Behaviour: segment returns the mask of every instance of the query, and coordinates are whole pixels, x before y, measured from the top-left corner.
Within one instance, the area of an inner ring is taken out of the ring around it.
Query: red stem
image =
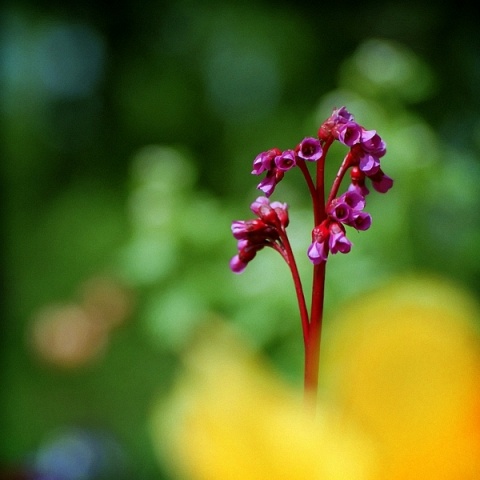
[[[318,393],[318,381],[321,335],[322,331],[324,298],[326,262],[314,266],[311,305],[310,320],[307,339],[305,346],[304,383],[305,396],[315,404]],[[314,201],[314,226],[318,225],[326,218],[325,195],[324,182],[325,158],[333,139],[325,143],[323,150],[323,156],[317,161],[316,182],[316,201]]]
[[[305,348],[305,360],[304,381],[305,395],[309,397],[312,401],[315,401],[317,394],[321,336],[323,315],[325,277],[325,271],[326,263],[322,262],[314,267],[314,273],[311,312],[309,329],[307,341]]]
[[[344,159],[335,178],[333,185],[326,203],[327,206],[335,198],[344,176],[346,172],[350,166],[350,154],[347,154]]]
[[[300,312],[304,344],[306,349],[309,324],[309,317],[300,276],[295,260],[293,252],[289,241],[285,231],[280,231],[281,240],[285,250],[287,263],[289,265],[293,279]]]
[[[316,188],[309,171],[304,161],[300,159],[297,160],[297,165],[301,170],[304,176],[309,189],[313,204],[314,211],[320,210],[318,203],[319,199]]]

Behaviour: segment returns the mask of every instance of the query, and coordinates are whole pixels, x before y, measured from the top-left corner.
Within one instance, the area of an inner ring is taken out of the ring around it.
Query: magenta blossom
[[[323,154],[323,150],[321,144],[319,140],[311,137],[307,137],[299,144],[298,149],[298,156],[304,160],[311,161],[316,161],[320,159]]]
[[[330,234],[328,242],[330,251],[333,255],[339,252],[344,254],[350,252],[352,244],[347,238],[345,234],[345,230],[341,223],[336,222],[332,222],[329,228]]]
[[[311,262],[316,265],[326,261],[328,257],[329,251],[333,254],[339,253],[347,253],[351,250],[352,244],[345,235],[345,229],[341,223],[333,220],[327,219],[312,230],[312,242],[307,251],[307,254]]]
[[[351,189],[339,197],[332,200],[327,210],[328,215],[333,219],[345,225],[350,226],[358,230],[367,230],[371,224],[371,216],[362,210],[365,206],[365,198],[358,190]]]
[[[324,262],[327,260],[329,250],[328,245],[328,239],[330,234],[329,230],[328,221],[324,221],[319,225],[314,228],[312,232],[312,242],[307,251],[307,254],[309,258],[314,265]]]
[[[268,201],[287,172],[298,165],[307,182],[315,210],[315,218],[320,219],[320,224],[312,232],[312,242],[308,249],[308,256],[315,265],[327,259],[329,253],[348,253],[353,246],[346,236],[345,226],[351,227],[359,231],[370,229],[372,221],[370,214],[364,211],[367,196],[371,193],[367,183],[367,178],[377,192],[386,193],[393,185],[393,180],[381,170],[380,160],[386,153],[386,145],[376,130],[368,130],[356,122],[352,114],[343,106],[333,110],[332,114],[323,122],[318,131],[318,138],[306,137],[293,149],[281,150],[277,148],[272,148],[257,155],[254,160],[252,173],[256,175],[266,174],[256,187],[264,193],[251,204],[251,209],[257,218],[253,220],[232,222],[232,233],[239,242],[238,253],[232,260],[231,268],[235,271],[243,270],[259,249],[268,246],[275,248],[286,258],[290,255],[285,249],[286,234],[285,229],[288,224],[288,212],[286,204]],[[324,174],[326,154],[333,141],[338,141],[349,149],[339,169],[325,205],[320,204],[324,187],[318,183]],[[349,172],[351,181],[346,192],[338,196],[338,190],[344,177]],[[304,161],[317,163],[317,175],[312,177]]]
[[[381,138],[376,132],[375,130],[363,130],[361,137],[361,143],[364,150],[369,153],[379,158],[385,155],[386,151],[386,147],[385,143]]]
[[[250,261],[255,257],[258,250],[264,247],[262,246],[251,245],[248,241],[239,241],[237,245],[238,250],[238,254],[233,257],[230,261],[230,268],[233,272],[238,274],[243,272]]]
[[[348,191],[332,201],[328,207],[327,212],[329,215],[338,221],[343,223],[350,224],[358,213],[362,211],[365,205],[365,200],[363,196],[357,192],[352,191]]]
[[[276,156],[281,154],[281,150],[274,148],[264,152],[260,153],[255,159],[253,163],[253,169],[251,173],[257,175],[270,170],[274,167],[274,161]]]
[[[336,130],[338,140],[345,145],[350,147],[357,143],[361,142],[362,134],[362,127],[355,122],[349,121],[350,122],[343,123],[339,125]]]
[[[282,171],[286,171],[291,169],[291,168],[295,167],[296,163],[296,156],[294,150],[287,150],[275,157],[275,164],[278,169]]]
[[[284,172],[276,168],[267,171],[267,174],[263,180],[258,184],[257,188],[264,192],[267,197],[271,196],[274,191],[277,184],[282,180],[284,176]]]
[[[255,256],[256,252],[267,246],[271,247],[279,251],[283,254],[283,245],[281,239],[289,222],[288,211],[288,205],[280,202],[270,202],[267,197],[258,197],[250,206],[251,210],[258,218],[247,220],[239,220],[232,222],[231,228],[234,238],[238,240],[237,245],[238,253],[230,260],[230,267],[233,272],[238,273],[243,272],[247,265]]]
[[[380,168],[375,174],[370,177],[373,186],[376,191],[380,193],[385,193],[392,188],[393,184],[393,180],[390,176],[385,175]]]
[[[286,228],[289,222],[288,211],[288,206],[286,203],[276,202],[270,202],[267,197],[258,197],[251,205],[250,207],[253,213],[257,215],[265,224],[278,228]]]

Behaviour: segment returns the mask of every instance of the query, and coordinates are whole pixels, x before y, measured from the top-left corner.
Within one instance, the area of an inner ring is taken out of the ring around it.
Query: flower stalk
[[[323,122],[318,131],[317,137],[306,137],[295,148],[282,151],[276,147],[261,153],[254,160],[252,173],[256,175],[266,174],[257,187],[264,195],[257,198],[250,207],[256,218],[251,220],[232,222],[232,233],[237,242],[238,253],[230,261],[231,271],[241,274],[259,250],[269,246],[279,252],[286,262],[291,272],[299,308],[305,352],[304,361],[304,385],[306,397],[315,400],[317,395],[320,352],[324,305],[326,264],[329,254],[349,253],[353,245],[346,235],[346,226],[361,231],[370,228],[372,220],[370,215],[364,211],[367,196],[370,192],[366,184],[367,179],[378,193],[386,193],[393,185],[393,180],[380,169],[380,159],[386,154],[386,145],[375,130],[367,130],[357,123],[345,107],[332,110],[332,115]],[[289,223],[288,204],[268,200],[287,171],[299,167],[305,179],[312,203],[314,225],[311,234],[311,242],[307,250],[308,257],[313,265],[313,276],[310,311],[307,306],[300,276],[286,230]],[[328,151],[334,140],[350,148],[340,166],[327,196],[325,186],[325,164]],[[348,172],[350,173],[350,183],[345,193],[337,196]],[[310,171],[310,165],[314,165],[314,177]]]

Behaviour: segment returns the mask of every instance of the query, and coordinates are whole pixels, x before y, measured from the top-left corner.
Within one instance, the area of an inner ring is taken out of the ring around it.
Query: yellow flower
[[[338,318],[331,319],[332,328],[325,339],[322,361],[323,387],[332,402],[380,443],[386,469],[381,478],[392,480],[467,480],[480,479],[480,381],[479,340],[475,326],[480,319],[477,308],[466,294],[446,282],[431,278],[406,278],[359,299],[338,313]]]
[[[180,377],[170,399],[155,408],[152,422],[154,443],[161,461],[171,466],[176,477],[194,480],[449,480],[480,480],[480,357],[479,338],[476,326],[479,316],[476,304],[464,293],[446,282],[430,278],[406,278],[363,296],[337,312],[337,318],[328,318],[321,356],[321,399],[315,420],[308,405],[285,385],[233,335],[217,325],[214,334],[208,333],[185,358],[185,371]]]
[[[169,463],[181,478],[204,480],[288,480],[352,480],[367,480],[375,478],[373,474],[376,463],[372,447],[363,437],[331,410],[321,409],[315,422],[311,410],[256,359],[246,348],[223,331],[220,335],[210,335],[187,357],[187,372],[180,381],[168,405],[158,406],[155,411],[153,425],[155,445],[163,462]]]

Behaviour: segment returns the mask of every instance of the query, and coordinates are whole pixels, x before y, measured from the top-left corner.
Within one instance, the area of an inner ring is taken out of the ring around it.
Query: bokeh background
[[[13,478],[31,466],[54,480],[139,478],[170,478],[155,456],[149,431],[151,408],[167,394],[178,370],[179,358],[202,324],[221,319],[236,324],[290,383],[301,385],[302,351],[300,326],[289,271],[273,251],[262,251],[241,277],[230,273],[227,262],[236,253],[229,222],[251,216],[247,205],[255,198],[258,179],[249,175],[255,154],[272,147],[293,148],[303,137],[312,135],[335,106],[346,105],[359,123],[380,133],[389,148],[382,167],[397,183],[387,195],[372,194],[367,209],[373,216],[372,230],[352,237],[355,246],[350,255],[332,257],[328,271],[326,316],[342,303],[404,272],[431,272],[448,278],[477,297],[480,292],[480,221],[478,196],[480,177],[480,42],[477,13],[451,1],[359,2],[225,1],[64,2],[43,0],[3,2],[0,8],[0,66],[2,262],[1,334],[0,462],[4,478]],[[308,288],[310,272],[305,253],[312,227],[308,196],[300,174],[291,173],[278,188],[274,198],[290,204],[292,241]],[[341,148],[333,149],[327,174],[334,175]]]

